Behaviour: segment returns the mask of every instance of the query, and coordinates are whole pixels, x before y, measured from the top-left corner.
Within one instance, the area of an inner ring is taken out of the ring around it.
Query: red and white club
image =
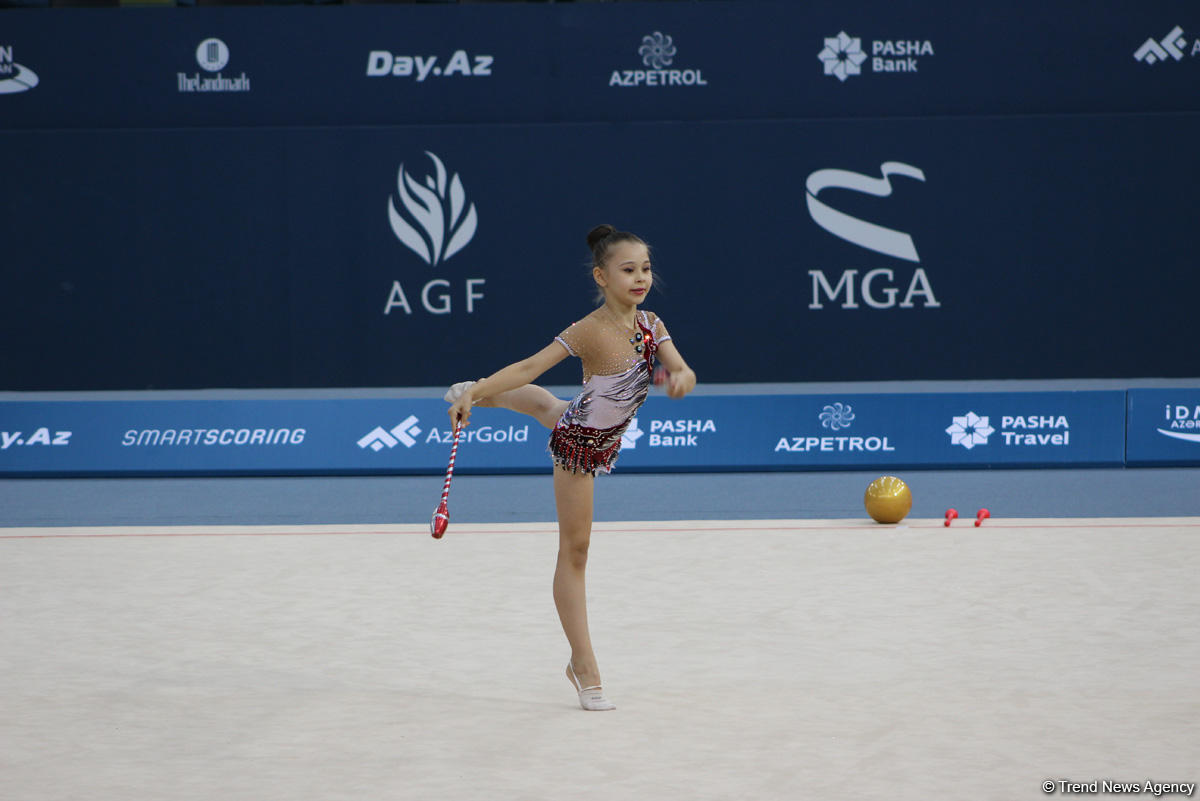
[[[430,527],[432,537],[439,540],[447,530],[449,520],[448,501],[449,490],[453,473],[456,455],[461,429],[461,424],[456,422],[450,457],[443,489],[441,500],[432,517]]]

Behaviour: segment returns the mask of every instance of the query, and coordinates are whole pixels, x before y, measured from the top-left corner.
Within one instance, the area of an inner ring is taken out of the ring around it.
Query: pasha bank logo
[[[850,36],[843,30],[836,36],[824,38],[824,46],[816,57],[822,62],[824,75],[835,77],[843,84],[849,77],[862,75],[864,63],[870,61],[870,71],[874,73],[918,73],[922,58],[934,56],[932,41],[917,39],[887,40],[871,40],[869,57],[863,47],[861,38]]]
[[[919,167],[900,162],[889,161],[881,164],[879,178],[842,169],[829,168],[815,170],[806,178],[806,203],[811,219],[823,230],[851,244],[904,262],[919,263],[920,257],[911,234],[862,219],[838,209],[819,195],[830,190],[846,190],[883,198],[891,197],[893,191],[891,176],[900,176],[925,183],[925,174]],[[915,268],[908,279],[905,294],[898,300],[904,278],[898,278],[895,269],[889,266],[868,270],[859,278],[859,268],[842,270],[835,283],[831,283],[824,267],[807,270],[812,282],[812,294],[808,309],[825,309],[822,295],[832,303],[843,293],[842,309],[860,309],[860,301],[871,309],[915,309],[919,297],[922,308],[940,308],[926,271],[920,267]]]
[[[0,94],[11,94],[27,91],[37,86],[39,82],[37,74],[26,66],[14,62],[13,47],[9,45],[0,45]]]
[[[400,243],[428,266],[437,267],[458,254],[473,240],[479,224],[475,203],[468,201],[463,182],[457,172],[450,174],[439,155],[425,151],[433,169],[422,178],[416,177],[412,169],[401,162],[397,174],[395,194],[388,198],[388,220],[393,234]],[[454,313],[454,287],[449,279],[439,278],[425,282],[420,292],[420,307],[430,314],[441,315]],[[399,307],[408,316],[414,312],[401,280],[394,280],[383,312],[387,316]],[[477,301],[485,296],[476,290],[486,282],[484,278],[467,278],[464,284],[464,306],[467,314],[473,313]]]

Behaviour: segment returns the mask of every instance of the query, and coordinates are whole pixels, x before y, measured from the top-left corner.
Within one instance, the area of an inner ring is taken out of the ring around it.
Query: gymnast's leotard
[[[571,355],[581,358],[584,381],[582,391],[571,401],[554,428],[549,441],[549,449],[556,463],[567,469],[595,474],[599,471],[609,474],[617,458],[622,436],[647,397],[652,379],[654,357],[660,344],[671,338],[661,320],[650,312],[638,311],[635,317],[637,330],[623,329],[605,309],[601,308],[566,329],[556,339]]]

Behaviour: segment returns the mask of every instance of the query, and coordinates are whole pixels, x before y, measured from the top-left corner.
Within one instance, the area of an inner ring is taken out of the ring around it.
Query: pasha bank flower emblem
[[[655,31],[652,35],[644,36],[638,52],[642,57],[645,66],[660,70],[671,65],[676,52],[672,39],[669,35],[665,36],[662,32]]]
[[[969,450],[978,445],[987,445],[988,437],[995,431],[989,424],[989,418],[985,416],[979,416],[972,412],[968,412],[965,416],[952,418],[954,423],[946,429],[946,433],[950,434],[952,445],[960,445]]]
[[[824,74],[836,76],[843,83],[848,76],[861,74],[861,64],[867,59],[867,55],[862,51],[860,37],[849,37],[843,30],[837,37],[824,38],[825,46],[817,56],[824,63]]]
[[[849,428],[855,417],[850,406],[837,401],[837,403],[824,406],[819,418],[823,427],[836,431],[842,428]]]
[[[425,176],[424,185],[406,172],[404,164],[400,165],[397,183],[398,195],[406,215],[399,210],[390,196],[388,205],[389,219],[394,232],[401,242],[423,259],[427,264],[434,265],[451,257],[471,241],[477,229],[477,217],[474,203],[466,209],[466,196],[459,176],[456,172],[447,182],[447,172],[442,162],[434,153],[426,151],[435,168],[434,174]]]

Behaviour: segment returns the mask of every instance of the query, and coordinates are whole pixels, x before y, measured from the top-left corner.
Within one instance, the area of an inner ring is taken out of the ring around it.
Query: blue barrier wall
[[[1145,389],[1129,391],[1128,398],[1127,462],[1133,466],[1200,465],[1200,391],[1185,389]]]
[[[667,291],[649,299],[704,382],[1173,376],[1196,373],[1185,344],[1200,283],[1190,245],[1200,173],[1200,21],[1191,2],[909,5],[753,3],[524,5],[5,12],[0,37],[0,281],[7,304],[0,325],[0,388],[21,390],[438,385],[484,374],[536,350],[591,307],[583,235],[592,224],[610,220],[649,239]],[[574,381],[579,366],[568,363],[545,378],[550,384]]]
[[[1125,393],[1118,391],[937,394],[696,396],[678,402],[651,396],[623,438],[620,471],[698,471],[969,467],[1122,466],[1125,460]],[[380,474],[437,474],[444,471],[451,440],[445,402],[425,399],[385,400],[253,400],[0,402],[0,475],[170,475],[375,473]],[[460,448],[456,470],[465,473],[548,472],[547,431],[524,416],[494,409],[476,409]]]

